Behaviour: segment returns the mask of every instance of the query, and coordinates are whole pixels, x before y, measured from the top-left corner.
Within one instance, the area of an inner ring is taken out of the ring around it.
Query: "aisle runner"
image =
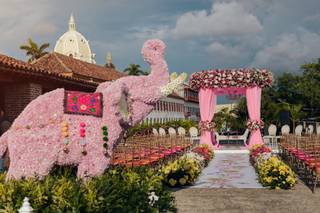
[[[196,183],[190,188],[263,188],[257,180],[257,177],[254,168],[250,164],[249,159],[249,155],[246,153],[216,153],[214,158],[206,168],[202,172]]]

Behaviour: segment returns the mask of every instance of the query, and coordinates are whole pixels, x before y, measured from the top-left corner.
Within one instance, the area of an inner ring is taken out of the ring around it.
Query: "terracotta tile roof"
[[[23,74],[31,76],[40,76],[48,78],[53,78],[57,80],[68,80],[77,83],[79,83],[96,86],[97,84],[96,82],[88,81],[82,79],[69,76],[66,76],[58,73],[52,72],[51,71],[38,66],[33,65],[6,55],[0,54],[0,72],[4,72],[4,71],[8,72],[17,73]]]
[[[43,69],[49,70],[52,72],[58,73],[63,75],[76,76],[84,79],[91,80],[95,82],[99,82],[115,80],[124,76],[126,76],[126,74],[111,68],[108,68],[94,64],[89,63],[67,56],[57,53],[53,52],[46,55],[34,62],[33,65]]]
[[[0,65],[3,66],[14,68],[25,70],[27,70],[37,72],[43,72],[45,71],[41,69],[23,61],[17,59],[1,54],[0,55]]]

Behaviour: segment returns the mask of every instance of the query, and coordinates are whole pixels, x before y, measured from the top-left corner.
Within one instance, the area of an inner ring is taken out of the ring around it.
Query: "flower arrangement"
[[[269,187],[272,189],[290,189],[295,185],[296,181],[296,177],[294,173],[289,166],[288,166],[276,156],[272,156],[271,149],[263,145],[254,145],[250,151],[250,160],[254,167],[255,167],[259,177],[259,180],[263,186]]]
[[[271,149],[268,147],[263,145],[257,144],[253,146],[250,150],[250,157],[257,158],[255,157],[259,157],[257,156],[264,153],[271,153]]]
[[[183,73],[178,76],[177,75],[176,73],[172,73],[170,77],[170,82],[161,88],[161,94],[165,96],[167,96],[173,92],[175,91],[179,91],[181,88],[181,86],[186,79],[187,78],[187,74],[185,73]]]
[[[213,157],[214,155],[213,150],[209,148],[210,147],[206,144],[202,144],[198,146],[194,148],[193,148],[192,152],[196,153],[204,157],[204,161],[206,167],[210,161]]]
[[[261,119],[260,121],[254,120],[248,120],[247,124],[246,124],[248,129],[252,132],[253,131],[255,131],[259,129],[263,129],[264,127],[264,123]]]
[[[254,167],[257,168],[260,163],[264,162],[264,161],[269,159],[272,155],[272,150],[268,147],[263,145],[257,144],[258,145],[254,145],[250,150],[250,160]]]
[[[205,161],[205,157],[204,156],[192,151],[191,152],[187,152],[184,156],[188,159],[195,160],[200,167],[200,168],[204,168],[206,165]]]
[[[275,155],[267,160],[266,160],[259,165],[257,169],[259,174],[259,179],[263,186],[267,186],[271,188],[272,189],[289,189],[293,187],[297,181],[296,176],[290,167],[287,165],[277,157]]]
[[[188,185],[192,184],[197,178],[199,175],[201,171],[201,166],[197,161],[197,160],[184,156],[182,156],[182,157],[176,160],[172,163],[167,165],[162,168],[163,179],[166,184],[171,187],[174,187]]]
[[[213,158],[213,151],[206,145],[200,145],[178,159],[169,164],[165,166],[161,169],[161,175],[162,173],[164,183],[171,187],[175,187],[189,185],[195,182],[201,171],[204,167],[208,165],[209,161]]]
[[[199,128],[201,132],[204,131],[214,131],[215,127],[215,126],[214,122],[213,122],[206,120],[204,121],[200,121],[199,124]]]
[[[173,84],[169,83],[169,74],[167,65],[164,56],[165,45],[161,40],[153,39],[145,42],[141,52],[144,58],[151,65],[151,74],[148,76],[123,76],[120,81],[116,81],[112,82],[108,81],[100,83],[95,92],[103,95],[103,106],[95,107],[89,106],[98,104],[101,100],[102,96],[99,95],[80,101],[78,95],[76,104],[71,98],[75,96],[70,96],[71,111],[85,111],[93,116],[65,113],[64,109],[65,91],[63,88],[52,91],[43,95],[32,101],[14,121],[11,129],[0,137],[0,156],[3,155],[6,149],[12,154],[11,158],[11,162],[18,162],[10,164],[10,168],[7,174],[7,179],[21,179],[24,177],[36,177],[42,179],[49,174],[54,165],[80,165],[77,173],[79,179],[86,179],[99,176],[110,166],[113,149],[117,146],[119,140],[126,132],[129,127],[139,123],[152,111],[153,107],[163,96],[160,89],[169,84],[170,90],[176,88],[185,81],[186,73],[175,79]],[[61,124],[65,120],[68,124],[68,143],[70,146],[67,150],[64,144],[66,136],[61,136]],[[103,146],[104,141],[99,130],[103,126],[108,126],[110,129],[107,145]],[[86,124],[85,129],[78,125],[84,121]],[[100,109],[102,117],[95,116]],[[74,144],[81,142],[83,146],[79,146]],[[131,114],[136,115],[131,119]],[[81,135],[79,136],[79,131],[82,131]],[[42,159],[40,163],[37,159]]]
[[[263,70],[252,68],[254,69],[243,69],[221,70],[218,69],[214,70],[210,70],[198,72],[194,73],[191,77],[189,83],[192,89],[197,90],[201,88],[216,88],[239,87],[251,87],[258,86],[262,88],[265,87],[271,87],[273,79],[272,73],[264,69]]]

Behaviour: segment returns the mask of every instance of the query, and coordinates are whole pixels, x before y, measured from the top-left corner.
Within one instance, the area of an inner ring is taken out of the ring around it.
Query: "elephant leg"
[[[6,177],[6,181],[8,181],[14,179],[18,179],[18,180],[22,178],[23,176],[23,171],[19,166],[19,162],[11,160],[10,164]]]
[[[7,179],[20,179],[24,177],[27,178],[32,177],[36,177],[40,179],[42,179],[47,175],[48,175],[53,166],[54,162],[51,162],[47,160],[47,156],[43,156],[41,155],[37,156],[25,154],[17,159],[14,158],[11,162],[7,176]]]
[[[32,174],[34,175],[34,173],[31,169],[30,171],[30,164],[29,162],[27,166],[25,163],[27,161],[25,161],[21,158],[17,159],[15,159],[11,160],[10,164],[6,178],[6,180],[16,179],[17,180],[27,177],[31,177],[33,175],[29,175]]]
[[[94,156],[86,156],[81,162],[78,166],[77,177],[85,180],[90,177],[99,176],[103,174],[105,170],[109,165],[110,163],[110,159],[108,159],[102,154],[98,154]]]

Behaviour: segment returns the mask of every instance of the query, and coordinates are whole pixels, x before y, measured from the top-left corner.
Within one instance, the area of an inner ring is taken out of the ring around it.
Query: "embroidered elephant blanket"
[[[65,113],[74,114],[89,115],[98,117],[102,117],[103,101],[103,97],[102,93],[88,93],[76,91],[65,91],[64,104],[64,111]]]

